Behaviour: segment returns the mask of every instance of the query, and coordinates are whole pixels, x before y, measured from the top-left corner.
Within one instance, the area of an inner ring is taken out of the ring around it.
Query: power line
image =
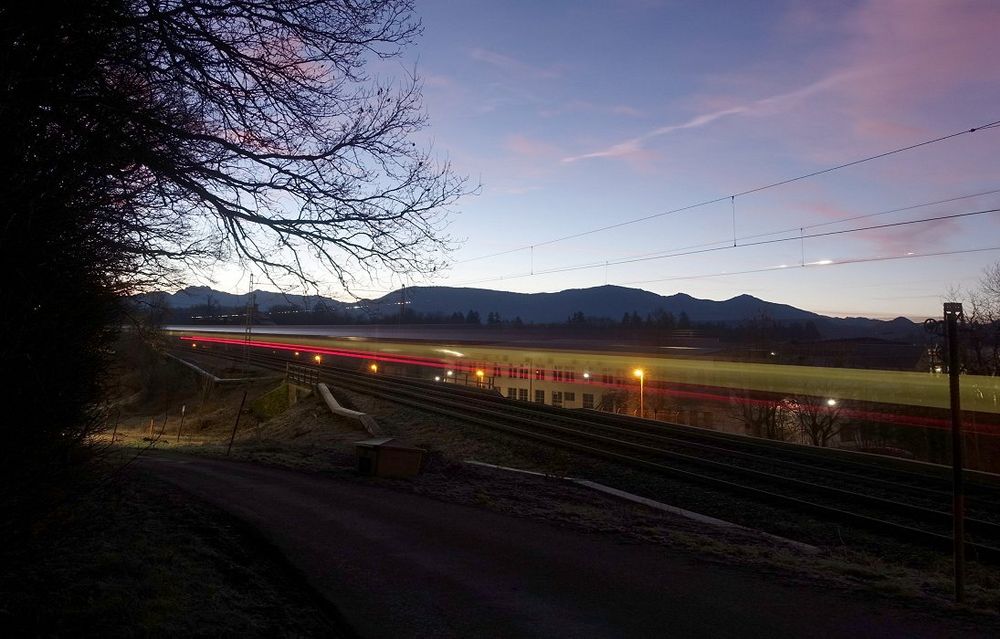
[[[1000,188],[990,190],[895,208],[872,213],[840,218],[824,222],[749,235],[739,237],[738,241],[742,241],[783,234],[797,232],[796,236],[787,241],[807,239],[803,232],[807,229],[819,228],[856,220],[873,218],[896,213],[988,195],[1000,193]],[[672,256],[672,253],[662,251],[650,252],[621,258],[622,262],[606,260],[606,262],[593,264],[592,267],[604,266],[625,263],[635,258],[651,258],[655,259]],[[709,247],[719,250],[732,247],[717,246],[730,240],[720,240],[678,247],[671,251],[684,251]],[[579,267],[584,268],[586,264]],[[743,244],[749,246],[752,244]]]
[[[787,270],[794,268],[809,268],[835,266],[863,263],[935,257],[994,251],[1000,251],[1000,246],[990,246],[965,249],[960,249],[917,254],[913,253],[893,256],[880,256],[865,258],[856,258],[844,260],[834,260],[796,265],[781,265],[748,270],[712,273],[626,282],[621,286],[655,283],[670,281],[696,279],[702,279],[734,275],[742,275]]]
[[[650,220],[718,203],[785,185],[901,153],[944,141],[981,130],[997,128],[1000,124],[1000,119],[989,123],[938,137],[834,166],[752,188],[742,191],[673,209],[612,224],[548,240],[503,251],[457,261],[456,264],[461,264],[488,259],[569,240]]]
[[[802,234],[792,237],[778,238],[738,244],[717,246],[723,241],[714,242],[704,247],[699,246],[691,247],[692,250],[680,249],[674,252],[667,253],[651,254],[611,261],[553,268],[544,270],[534,270],[529,273],[514,274],[493,278],[463,282],[456,285],[460,285],[491,282],[541,275],[561,273],[617,265],[629,264],[668,258],[689,256],[721,251],[760,246],[785,242],[798,241],[873,230],[879,230],[917,224],[976,216],[1000,212],[1000,207],[910,220],[806,234]],[[919,205],[862,216],[855,216],[845,220],[855,220],[915,208]],[[839,220],[801,228],[815,228],[843,221]],[[952,201],[964,198],[951,198]]]

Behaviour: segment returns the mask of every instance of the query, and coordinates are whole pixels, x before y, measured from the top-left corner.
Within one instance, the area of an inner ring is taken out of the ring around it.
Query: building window
[[[571,371],[567,371],[565,374],[566,380],[570,382],[574,382],[575,380],[575,372]]]
[[[545,377],[545,373],[544,369],[535,369],[535,379],[544,381]]]
[[[540,403],[544,404],[545,400],[545,390],[535,390],[534,395],[534,400],[536,403]]]
[[[575,402],[575,392],[565,392],[563,396],[563,399],[565,403]]]
[[[514,378],[515,376],[515,370],[513,366],[508,366],[508,375],[506,375],[510,378]]]
[[[563,396],[562,392],[556,391],[552,391],[552,406],[561,408],[563,404]]]
[[[493,367],[493,376],[496,377],[500,377],[502,373],[500,365],[496,364]]]
[[[513,387],[508,387],[507,392],[507,397],[511,399],[516,399],[517,397],[517,389]]]
[[[594,395],[589,393],[583,393],[582,396],[582,403],[584,409],[594,409]]]
[[[519,401],[527,402],[529,398],[528,397],[528,389],[522,389],[518,389],[518,397]]]

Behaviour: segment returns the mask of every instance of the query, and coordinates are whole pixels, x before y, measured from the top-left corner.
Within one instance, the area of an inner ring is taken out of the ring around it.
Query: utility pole
[[[960,603],[964,600],[964,576],[965,569],[963,458],[963,441],[961,429],[960,383],[959,378],[960,369],[958,335],[958,323],[963,314],[962,303],[944,303],[948,354],[950,402],[952,434],[953,480],[953,540],[955,600]]]

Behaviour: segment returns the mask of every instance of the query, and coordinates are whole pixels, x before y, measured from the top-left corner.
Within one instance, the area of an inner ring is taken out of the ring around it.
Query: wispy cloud
[[[845,73],[837,73],[795,90],[760,99],[744,104],[699,114],[682,123],[659,127],[639,136],[623,141],[601,150],[564,158],[563,162],[574,162],[586,159],[624,157],[642,150],[645,142],[651,139],[670,134],[676,131],[699,128],[726,117],[741,115],[769,115],[778,113],[798,102],[837,85],[848,79],[851,74]]]

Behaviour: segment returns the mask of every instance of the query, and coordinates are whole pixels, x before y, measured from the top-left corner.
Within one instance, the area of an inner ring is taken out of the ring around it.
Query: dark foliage
[[[323,268],[348,288],[359,274],[431,272],[440,264],[443,212],[464,191],[463,181],[409,140],[424,122],[417,78],[398,84],[370,80],[364,68],[371,60],[395,56],[420,31],[407,0],[317,1],[92,0],[66,3],[5,3],[0,9],[0,149],[3,280],[0,289],[4,342],[0,354],[13,382],[8,394],[17,414],[4,420],[3,471],[27,486],[35,475],[51,476],[100,422],[100,385],[111,334],[122,321],[116,299],[139,290],[178,281],[192,269],[225,258],[254,263],[274,279],[289,275],[309,284]]]

